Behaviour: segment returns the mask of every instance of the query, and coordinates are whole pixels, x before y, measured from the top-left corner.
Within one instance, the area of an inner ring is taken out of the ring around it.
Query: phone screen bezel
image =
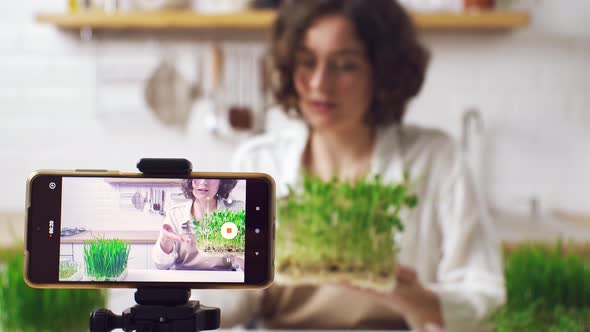
[[[274,182],[270,176],[262,173],[212,173],[194,172],[187,176],[146,175],[139,173],[64,172],[40,171],[31,175],[27,188],[27,207],[25,247],[25,279],[32,287],[51,288],[126,288],[151,287],[226,288],[260,288],[268,286],[274,278],[274,223],[275,217]],[[61,185],[63,177],[131,178],[160,179],[212,178],[219,179],[228,178],[246,180],[246,237],[244,283],[204,282],[130,282],[59,281],[58,274],[59,267],[61,199]],[[53,220],[53,235],[49,238],[49,220]],[[49,188],[50,181],[59,184],[54,190]],[[254,232],[255,227],[261,229],[259,233]],[[260,209],[256,210],[257,205]]]

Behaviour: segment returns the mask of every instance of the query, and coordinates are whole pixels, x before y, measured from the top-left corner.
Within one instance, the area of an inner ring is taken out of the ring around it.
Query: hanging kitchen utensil
[[[223,85],[224,65],[224,54],[220,45],[216,43],[210,46],[209,51],[208,63],[210,70],[208,84],[208,90],[205,97],[212,101],[213,107],[208,110],[205,116],[205,125],[207,129],[211,134],[216,135],[220,134],[220,117],[218,113],[220,107],[224,102],[224,97],[223,95],[225,91],[222,90]],[[200,71],[204,74],[204,69]]]
[[[153,188],[151,190],[152,195],[150,196],[152,197],[151,210],[155,212],[158,211],[158,207],[156,195],[156,190],[157,189]]]
[[[244,131],[252,130],[254,121],[251,107],[252,105],[250,98],[249,92],[245,85],[246,81],[254,78],[247,74],[249,67],[245,62],[248,60],[245,56],[243,49],[236,49],[237,56],[232,56],[232,63],[237,68],[231,72],[237,76],[232,81],[237,87],[232,92],[236,97],[231,104],[227,105],[228,111],[228,119],[230,126],[233,130]]]
[[[165,209],[164,205],[165,197],[165,190],[162,189],[161,191],[161,195],[160,210],[160,215],[164,215],[165,214],[164,209]]]
[[[221,73],[223,89],[217,89],[215,104],[217,119],[217,130],[218,136],[230,139],[238,139],[244,136],[260,133],[264,130],[265,105],[262,84],[261,69],[262,65],[261,60],[265,50],[243,44],[225,44],[223,55],[223,69]]]
[[[133,206],[138,210],[143,210],[146,204],[145,199],[141,193],[139,192],[135,192],[131,199]]]
[[[187,125],[187,121],[194,103],[200,95],[200,88],[197,83],[190,83],[181,75],[172,61],[167,59],[162,61],[148,79],[144,90],[145,99],[149,107],[160,121],[165,125],[183,128]]]
[[[155,206],[156,204],[155,210],[159,212],[161,209],[161,200],[160,189],[155,189],[155,193],[156,201]]]

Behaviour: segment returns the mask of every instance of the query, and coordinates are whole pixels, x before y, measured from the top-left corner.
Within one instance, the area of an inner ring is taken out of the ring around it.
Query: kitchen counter
[[[62,244],[80,244],[93,239],[95,236],[108,239],[120,239],[132,244],[155,244],[159,235],[159,231],[88,231],[74,235],[60,238]]]
[[[495,209],[491,211],[491,219],[497,232],[498,237],[505,243],[511,244],[534,241],[535,242],[545,242],[554,243],[560,239],[564,241],[571,241],[577,243],[590,243],[590,220],[586,222],[565,217],[565,216],[552,213],[542,214],[535,218],[531,218],[529,215],[505,210]]]

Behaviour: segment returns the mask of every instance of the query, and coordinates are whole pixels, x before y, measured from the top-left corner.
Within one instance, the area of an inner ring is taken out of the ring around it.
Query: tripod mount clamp
[[[189,175],[192,171],[192,164],[189,160],[180,158],[142,158],[137,162],[137,167],[139,171],[145,174],[154,175]]]
[[[137,289],[134,297],[137,304],[124,310],[122,315],[116,315],[112,311],[103,308],[95,310],[91,313],[89,323],[91,332],[108,332],[118,328],[124,331],[151,332],[194,332],[218,329],[220,325],[220,309],[202,305],[197,301],[189,301],[191,290],[187,288],[169,288],[148,287]],[[136,164],[139,171],[147,175],[176,176],[188,176],[192,171],[192,164],[187,159],[175,159],[143,158]]]

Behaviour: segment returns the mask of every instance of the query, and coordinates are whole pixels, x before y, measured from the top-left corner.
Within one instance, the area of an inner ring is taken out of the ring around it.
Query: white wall
[[[100,35],[90,42],[81,41],[76,34],[68,34],[33,21],[33,14],[40,10],[63,10],[66,0],[42,1],[25,0],[0,3],[0,144],[0,210],[15,210],[23,207],[26,177],[33,170],[43,168],[102,168],[132,170],[140,157],[187,157],[201,170],[229,170],[228,161],[238,141],[217,140],[203,129],[201,113],[196,111],[189,130],[185,132],[161,126],[141,104],[142,79],[167,50],[175,50],[190,73],[193,56],[197,58],[204,41],[219,38],[257,40],[256,45],[264,45],[265,36],[242,32],[239,36],[211,31],[167,33],[164,41],[147,33],[120,34],[114,33]],[[537,196],[544,206],[588,211],[587,198],[590,192],[590,66],[590,4],[585,0],[554,1],[529,1],[525,6],[534,7],[531,27],[507,32],[429,32],[422,35],[433,54],[432,65],[422,94],[411,106],[408,121],[445,128],[458,137],[460,133],[461,114],[467,107],[476,106],[483,115],[486,131],[483,140],[485,155],[483,178],[495,205],[505,205],[526,202],[531,195]],[[121,101],[133,106],[126,111],[105,109],[105,102],[117,104],[116,95],[133,96]],[[111,74],[115,72],[129,78],[114,91]]]
[[[427,33],[422,36],[433,52],[432,65],[422,94],[414,102],[409,113],[408,121],[443,127],[458,137],[461,132],[461,113],[471,107],[477,108],[483,115],[485,134],[480,140],[483,146],[482,181],[488,189],[492,204],[502,207],[527,210],[531,197],[536,197],[542,208],[559,208],[589,214],[588,196],[590,192],[590,86],[590,1],[565,1],[533,1],[528,4],[531,9],[531,27],[506,33]]]

